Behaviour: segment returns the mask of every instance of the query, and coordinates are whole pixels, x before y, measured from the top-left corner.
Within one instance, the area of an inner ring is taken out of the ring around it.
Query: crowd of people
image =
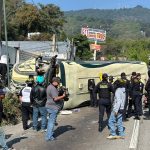
[[[134,115],[134,119],[140,120],[140,116],[144,115],[143,114],[142,105],[142,100],[144,85],[141,80],[141,74],[139,73],[133,72],[129,81],[126,75],[123,71],[119,78],[114,81],[114,77],[105,73],[102,74],[102,79],[97,85],[93,79],[90,79],[88,83],[88,89],[90,93],[91,103],[89,104],[93,107],[99,106],[99,129],[98,127],[99,132],[103,132],[104,126],[107,125],[110,131],[110,135],[106,138],[111,139],[125,138],[125,131],[123,125],[123,121],[128,121],[128,118]],[[32,115],[33,121],[32,130],[37,131],[45,132],[45,140],[50,141],[55,140],[54,133],[54,128],[59,111],[63,109],[64,101],[65,96],[66,96],[65,92],[60,95],[58,88],[60,84],[60,77],[53,77],[49,85],[47,87],[45,84],[45,80],[43,75],[38,75],[35,82],[32,78],[26,81],[26,86],[20,91],[19,96],[19,100],[21,104],[22,118],[23,129],[25,130],[29,129],[28,121]],[[1,140],[3,136],[3,138],[0,142],[3,148],[7,150],[8,148],[4,139],[4,132],[2,128],[0,128],[0,132]],[[145,91],[146,89],[149,101],[150,97],[150,78],[149,78],[145,86]],[[5,95],[4,91],[0,91],[0,107],[2,110],[2,99],[4,99]],[[108,121],[105,125],[104,119],[104,114],[106,110],[106,112]],[[38,120],[40,114],[41,120],[40,127]],[[150,71],[148,71],[148,75],[150,76]],[[0,117],[0,123],[2,118]],[[148,106],[150,107],[150,103]],[[1,110],[0,115],[1,115]]]
[[[46,141],[50,141],[55,140],[54,136],[54,126],[56,123],[57,116],[59,112],[63,107],[64,104],[65,92],[60,95],[59,92],[58,87],[60,83],[60,78],[58,77],[53,77],[51,82],[50,83],[46,88],[45,84],[45,80],[43,75],[38,75],[35,81],[29,78],[26,82],[26,86],[22,88],[19,94],[19,100],[21,105],[22,119],[23,129],[26,130],[30,128],[28,122],[32,117],[32,128],[34,131],[38,131],[45,132],[45,139]],[[2,127],[0,127],[0,144],[3,149],[4,150],[9,150],[14,148],[8,148],[7,144],[6,143],[5,135],[4,131]],[[1,87],[0,89],[0,125],[2,120],[3,106],[2,100],[5,98],[5,93]],[[41,124],[38,119],[40,114],[41,120]],[[49,116],[48,120],[47,116]]]
[[[56,140],[55,139],[53,135],[54,135],[54,127],[56,120],[57,116],[59,112],[63,107],[65,95],[65,91],[62,95],[59,95],[58,87],[60,83],[60,78],[58,77],[53,77],[51,83],[46,87],[44,83],[45,80],[43,75],[38,75],[35,83],[32,81],[27,81],[26,83],[26,87],[25,87],[20,91],[19,98],[20,101],[22,106],[22,115],[23,129],[26,130],[29,128],[28,121],[31,113],[32,115],[33,121],[33,125],[32,127],[34,131],[37,131],[46,132],[45,136],[45,140],[48,141]],[[39,128],[39,124],[38,120],[40,114],[41,120],[41,125]],[[47,117],[47,116],[49,116],[48,120]]]
[[[140,73],[132,72],[130,79],[131,80],[127,79],[127,75],[123,72],[122,72],[119,78],[117,78],[114,82],[114,77],[105,73],[102,75],[102,79],[96,86],[94,80],[90,79],[88,83],[88,89],[90,93],[91,103],[91,107],[95,107],[99,106],[99,127],[98,129],[101,133],[105,125],[104,120],[103,122],[104,112],[106,111],[108,122],[107,121],[108,128],[110,131],[110,136],[106,137],[109,139],[119,138],[123,138],[125,137],[125,133],[122,121],[128,121],[128,117],[134,116],[134,119],[140,120],[140,116],[144,115],[143,114],[142,105],[142,96],[144,95],[143,90],[144,92],[144,85],[142,81],[141,80],[141,75]],[[150,98],[150,80],[149,78],[145,86],[145,91],[146,89],[148,97],[147,99],[148,107],[150,108],[149,100]],[[148,71],[148,74],[150,78],[150,71]],[[116,126],[118,131],[116,134]],[[150,116],[150,112],[149,110],[149,114]]]

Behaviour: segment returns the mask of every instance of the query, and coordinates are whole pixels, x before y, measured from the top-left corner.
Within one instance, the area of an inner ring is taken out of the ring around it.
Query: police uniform
[[[150,116],[150,71],[149,69],[148,74],[149,78],[145,86],[145,90],[147,91],[148,102],[149,114]]]
[[[139,119],[137,120],[141,119],[138,117],[141,116],[143,114],[142,109],[142,99],[144,84],[139,80],[141,79],[136,78],[140,75],[137,74],[137,76],[133,81],[131,85],[132,97],[133,101],[135,105],[135,119]]]
[[[111,111],[111,92],[113,92],[113,88],[111,84],[107,81],[108,76],[107,74],[103,74],[102,79],[103,77],[102,81],[97,84],[94,89],[94,96],[97,101],[97,94],[98,92],[99,100],[99,131],[101,132],[103,128],[103,119],[105,110],[106,108],[107,118],[109,118]]]
[[[132,75],[130,81],[130,86],[129,93],[130,99],[129,97],[128,111],[128,117],[131,117],[133,115],[131,114],[135,112],[135,104],[132,98],[132,94],[131,85],[133,84],[134,80],[136,77],[136,72],[132,72]],[[134,106],[134,109],[131,108]]]

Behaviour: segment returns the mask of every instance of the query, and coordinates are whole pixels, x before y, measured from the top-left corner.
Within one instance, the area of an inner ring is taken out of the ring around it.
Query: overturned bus
[[[90,97],[88,89],[88,80],[90,79],[94,79],[96,84],[100,81],[100,77],[102,73],[106,73],[113,76],[117,79],[120,75],[123,72],[127,73],[126,74],[129,80],[132,72],[136,72],[141,73],[142,80],[144,84],[148,78],[147,73],[148,69],[146,63],[137,61],[84,61],[80,62],[70,61],[59,61],[58,59],[57,63],[54,57],[52,62],[41,62],[43,63],[43,67],[45,74],[44,74],[47,85],[48,85],[50,80],[55,76],[59,76],[61,79],[61,84],[66,87],[68,88],[69,94],[69,101],[65,101],[64,109],[68,109],[80,106],[81,105],[87,101],[89,101]],[[23,63],[14,65],[12,73],[12,80],[11,84],[16,88],[18,88],[25,83],[25,82],[31,74],[36,78],[36,59],[32,59]]]

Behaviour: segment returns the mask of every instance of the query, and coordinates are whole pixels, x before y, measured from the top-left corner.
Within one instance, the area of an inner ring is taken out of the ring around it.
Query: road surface
[[[22,125],[21,123],[15,126],[7,127],[5,127],[5,131],[8,138],[8,144],[11,145],[17,149],[15,150],[51,150],[49,149],[58,150],[128,150],[131,142],[131,139],[133,131],[134,123],[134,119],[130,117],[130,121],[124,123],[126,134],[126,138],[124,139],[112,140],[105,139],[110,134],[106,126],[102,133],[98,133],[98,108],[84,107],[82,109],[81,107],[79,112],[73,112],[72,114],[68,115],[59,115],[57,120],[58,124],[59,125],[55,127],[55,135],[57,139],[58,140],[52,141],[48,141],[47,143],[44,139],[45,133],[37,132],[36,132],[31,129],[30,129],[25,132],[22,129]]]

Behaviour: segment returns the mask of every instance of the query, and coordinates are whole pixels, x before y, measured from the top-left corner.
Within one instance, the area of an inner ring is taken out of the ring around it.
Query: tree
[[[62,29],[63,25],[65,21],[64,17],[64,13],[61,11],[59,7],[53,4],[44,5],[40,4],[39,3],[39,7],[40,19],[41,31],[43,31],[47,32],[51,34],[57,33],[61,33],[60,32]]]
[[[73,37],[76,48],[76,56],[81,60],[88,60],[92,58],[92,52],[90,51],[89,42],[86,36],[79,34],[77,35],[76,35]]]
[[[14,23],[15,22],[19,28],[20,34],[24,35],[25,36],[26,36],[28,32],[34,32],[39,31],[40,27],[41,29],[40,22],[40,16],[39,12],[38,7],[30,4],[23,4],[25,5],[21,5],[23,6],[21,7],[16,11]]]
[[[15,22],[14,23],[15,14],[18,8],[19,8],[24,4],[24,0],[6,0],[6,12],[7,26],[8,40],[16,40],[18,35],[18,29]],[[2,11],[0,14],[2,15],[0,19],[1,19],[1,25],[0,25],[2,30],[1,31],[2,38],[4,41],[4,27],[3,16]],[[2,0],[0,0],[1,4],[0,2],[0,6],[2,6]]]
[[[27,33],[32,32],[37,32],[45,33],[49,34],[48,37],[55,33],[55,34],[59,34],[65,21],[63,16],[63,12],[61,11],[59,7],[52,4],[45,5],[39,4],[39,6],[37,6],[30,4],[25,4],[16,11],[15,18],[13,21],[14,24],[18,26],[19,30],[19,35],[27,36]],[[47,40],[49,40],[48,38]]]

